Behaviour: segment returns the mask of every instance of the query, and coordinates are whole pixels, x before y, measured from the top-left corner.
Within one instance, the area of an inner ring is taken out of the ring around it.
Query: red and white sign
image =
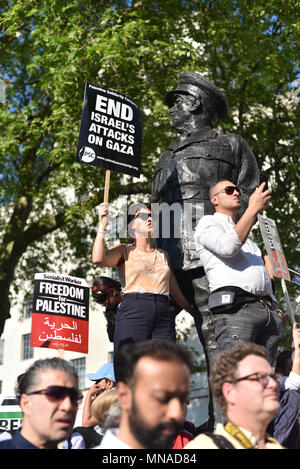
[[[60,349],[84,353],[88,353],[89,311],[89,287],[85,279],[70,276],[52,273],[39,273],[35,275],[33,306],[32,317],[31,340],[30,345],[33,347],[42,347]]]
[[[286,280],[290,281],[290,277],[288,267],[281,244],[275,221],[264,216],[258,214],[258,218],[261,232],[267,252],[271,265],[273,274],[277,277]]]

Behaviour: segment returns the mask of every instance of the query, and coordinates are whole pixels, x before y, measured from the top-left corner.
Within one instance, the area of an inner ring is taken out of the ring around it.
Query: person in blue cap
[[[94,373],[88,374],[86,375],[89,380],[94,381],[87,393],[84,404],[82,420],[82,427],[93,427],[97,432],[98,421],[92,415],[91,411],[91,407],[92,403],[97,396],[106,390],[111,389],[115,386],[115,381],[114,368],[113,363],[108,363],[103,365]]]

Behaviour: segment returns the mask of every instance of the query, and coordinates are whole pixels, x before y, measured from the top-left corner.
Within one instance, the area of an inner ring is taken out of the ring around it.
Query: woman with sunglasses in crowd
[[[118,307],[114,337],[114,348],[115,354],[119,347],[127,342],[137,342],[155,338],[176,341],[175,320],[175,306],[170,297],[183,309],[191,313],[192,309],[183,295],[172,271],[167,253],[152,246],[152,238],[153,227],[150,207],[145,204],[138,204],[134,214],[128,218],[129,223],[128,227],[129,235],[133,240],[132,244],[121,244],[108,250],[105,249],[104,234],[107,223],[108,211],[108,204],[101,204],[99,210],[99,225],[96,238],[94,242],[92,254],[92,262],[100,266],[111,267],[116,266],[122,286],[123,301]]]

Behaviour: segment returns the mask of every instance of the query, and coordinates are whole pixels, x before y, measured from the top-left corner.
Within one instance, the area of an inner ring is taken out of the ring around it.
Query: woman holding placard
[[[183,295],[179,287],[171,267],[167,253],[153,247],[151,237],[153,230],[151,211],[149,206],[145,204],[137,204],[134,214],[128,218],[129,223],[128,227],[130,236],[133,240],[132,244],[121,244],[108,250],[105,249],[104,240],[104,234],[107,223],[108,211],[108,204],[102,203],[99,209],[99,225],[96,238],[93,245],[92,262],[98,265],[108,267],[116,266],[122,286],[123,300],[117,311],[114,339],[114,351],[116,352],[121,345],[128,342],[138,342],[154,338],[176,341],[175,320],[175,307],[170,297],[183,309],[191,313],[192,309]]]

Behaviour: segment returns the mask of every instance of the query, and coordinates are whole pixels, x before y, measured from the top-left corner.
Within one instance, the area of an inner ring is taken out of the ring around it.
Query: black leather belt
[[[233,304],[238,305],[247,303],[256,302],[258,301],[267,306],[272,307],[272,298],[269,296],[258,296],[241,289],[241,288],[233,286],[226,286],[218,289],[213,292],[214,293],[219,291],[226,292],[226,291],[235,293],[235,299]]]
[[[245,292],[236,292],[237,294],[236,298],[238,303],[240,302],[244,302],[245,303],[259,301],[264,304],[271,306],[272,304],[272,298],[269,296],[256,296],[256,295]]]
[[[122,296],[125,298],[129,297],[130,298],[140,299],[145,300],[149,300],[153,301],[153,300],[157,301],[170,302],[171,300],[169,296],[163,294],[147,293],[137,293],[134,292],[130,293],[126,293]]]

